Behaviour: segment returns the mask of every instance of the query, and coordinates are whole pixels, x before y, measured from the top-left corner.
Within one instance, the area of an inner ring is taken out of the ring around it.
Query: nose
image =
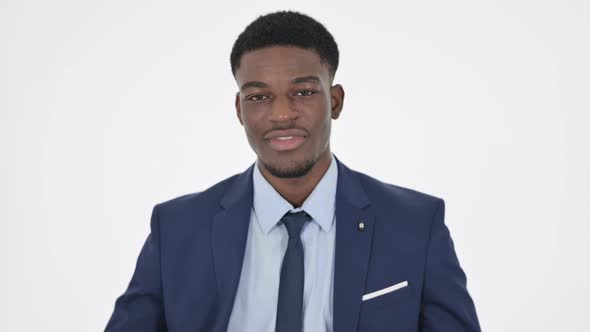
[[[298,113],[294,106],[292,102],[289,98],[285,96],[281,96],[276,98],[272,104],[271,109],[270,121],[275,122],[279,122],[290,121],[294,120],[298,117]]]

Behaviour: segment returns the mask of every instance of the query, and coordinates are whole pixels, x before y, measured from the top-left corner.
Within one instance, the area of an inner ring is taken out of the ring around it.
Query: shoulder
[[[240,174],[236,174],[227,178],[212,185],[203,191],[187,194],[167,200],[156,205],[156,207],[159,211],[160,217],[170,217],[188,215],[192,215],[196,212],[201,216],[210,213],[214,213],[220,208],[220,201],[226,191]]]
[[[431,217],[442,206],[444,209],[444,200],[438,197],[416,190],[400,186],[382,181],[371,176],[357,171],[351,171],[357,176],[371,203],[379,209],[385,211],[412,215],[417,216]]]
[[[373,177],[359,172],[355,173],[370,203],[370,208],[376,218],[376,228],[374,235],[376,242],[385,243],[394,242],[398,248],[425,248],[435,221],[444,219],[437,216],[444,216],[444,199],[416,190],[396,185],[379,180]],[[387,244],[382,246],[385,248],[389,248]],[[391,249],[381,249],[387,251]]]

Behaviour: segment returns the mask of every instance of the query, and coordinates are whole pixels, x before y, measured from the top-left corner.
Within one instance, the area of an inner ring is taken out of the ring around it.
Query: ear
[[[345,94],[343,87],[339,84],[336,84],[330,88],[331,102],[331,115],[332,119],[336,119],[339,117],[343,107],[343,105]]]
[[[236,93],[235,102],[236,114],[241,125],[243,125],[241,112],[240,99],[240,93],[238,92]]]

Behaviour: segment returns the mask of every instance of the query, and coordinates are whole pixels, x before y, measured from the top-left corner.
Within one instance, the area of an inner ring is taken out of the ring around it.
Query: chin
[[[302,161],[290,161],[285,163],[277,162],[268,162],[262,161],[263,165],[268,171],[272,176],[280,178],[297,178],[305,176],[313,167],[315,165],[316,161],[309,159],[305,159]]]

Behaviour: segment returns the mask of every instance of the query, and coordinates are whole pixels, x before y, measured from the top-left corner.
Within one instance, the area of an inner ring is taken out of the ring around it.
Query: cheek
[[[244,126],[245,132],[247,136],[250,141],[254,141],[256,136],[256,129],[253,125],[252,122],[247,121],[249,120],[244,120]]]
[[[331,133],[331,117],[328,113],[328,115],[324,121],[322,129],[324,138],[325,140],[329,140]]]
[[[316,123],[315,127],[324,134],[330,135],[329,134],[331,127],[331,114],[329,104],[325,103],[320,104],[322,105],[317,105],[314,114],[314,122]]]
[[[247,136],[250,141],[254,142],[256,141],[256,137],[260,134],[262,121],[260,117],[261,112],[251,107],[245,107],[241,106],[241,113],[242,123],[245,130]]]
[[[323,141],[328,142],[330,138],[331,134],[331,126],[332,122],[331,113],[328,105],[324,110],[323,116],[320,121],[321,125],[320,129],[323,140]]]

